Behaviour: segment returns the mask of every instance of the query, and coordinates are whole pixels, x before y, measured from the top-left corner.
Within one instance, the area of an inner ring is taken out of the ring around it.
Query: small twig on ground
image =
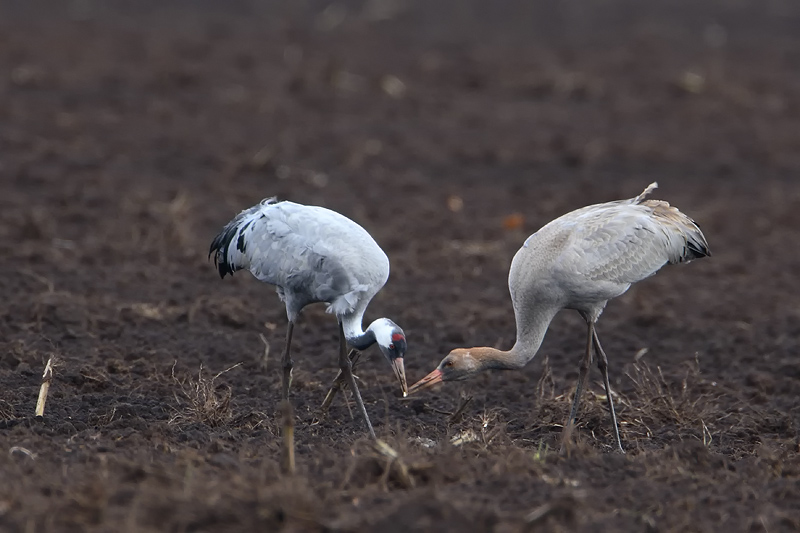
[[[8,402],[4,400],[0,400],[0,422],[8,420],[15,418],[15,411],[12,405]]]
[[[406,489],[414,488],[415,484],[413,479],[410,474],[408,465],[402,459],[396,450],[382,440],[379,439],[374,442],[374,449],[381,455],[387,459],[387,461],[382,479],[384,486],[393,466],[395,465],[399,480]]]
[[[575,429],[575,425],[574,421],[569,421],[567,426],[562,430],[561,438],[561,442],[559,452],[559,456],[564,457],[569,457],[573,447],[573,434]]]
[[[448,417],[447,425],[449,426],[459,422],[466,409],[473,399],[472,395],[466,395],[462,392],[460,404],[454,412],[439,409],[426,403],[424,404],[425,408],[437,414],[444,415]],[[406,400],[409,398],[404,398],[402,399]]]
[[[634,362],[639,362],[641,358],[649,352],[649,348],[645,347],[640,349],[639,349],[634,356]]]
[[[259,337],[264,345],[264,352],[261,363],[263,370],[267,369],[270,351],[270,345],[269,343],[263,334],[259,333]]]
[[[535,523],[540,521],[553,511],[553,504],[548,502],[538,507],[524,516],[523,520],[528,523]]]
[[[504,426],[500,424],[496,424],[492,429],[489,429],[490,424],[497,421],[498,419],[496,412],[488,413],[485,412],[481,417],[481,436],[484,446],[489,446],[494,438],[495,438],[504,430]]]
[[[549,357],[545,354],[541,376],[537,384],[536,389],[539,400],[542,401],[546,399],[553,399],[555,396],[555,382],[552,374],[552,370],[549,361]]]
[[[51,381],[53,377],[54,356],[50,356],[47,362],[44,370],[41,384],[38,398],[35,411],[35,415],[41,418],[44,414],[45,406]]]
[[[702,431],[703,445],[709,448],[713,440],[712,434],[706,424],[702,419],[701,421],[702,427]]]
[[[530,525],[537,524],[543,526],[547,525],[551,517],[559,524],[566,526],[566,530],[574,530],[577,522],[580,518],[579,511],[586,497],[586,492],[583,490],[574,490],[569,493],[565,493],[557,496],[544,503],[523,516],[523,521]],[[544,529],[552,529],[552,527]]]
[[[9,449],[9,455],[13,456],[16,453],[18,453],[26,456],[35,461],[37,454],[26,448],[18,446],[14,446]]]
[[[295,471],[295,456],[294,433],[294,414],[292,406],[288,400],[284,400],[281,404],[282,432],[283,441],[282,454],[282,470],[284,474],[293,475]]]
[[[454,413],[450,417],[448,421],[448,426],[457,423],[460,419],[473,398],[471,394],[470,396],[462,397],[462,401],[460,405]]]
[[[37,281],[45,285],[49,294],[55,292],[54,282],[48,278],[26,269],[20,269],[17,273],[28,276]]]

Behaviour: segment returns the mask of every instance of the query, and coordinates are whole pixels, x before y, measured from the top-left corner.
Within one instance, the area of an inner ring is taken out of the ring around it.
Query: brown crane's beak
[[[402,357],[396,357],[392,362],[392,368],[394,372],[400,383],[404,397],[408,396],[408,387],[404,367],[404,361]]]
[[[410,387],[408,393],[410,395],[433,386],[434,385],[443,381],[443,375],[441,371],[437,368],[426,376]]]

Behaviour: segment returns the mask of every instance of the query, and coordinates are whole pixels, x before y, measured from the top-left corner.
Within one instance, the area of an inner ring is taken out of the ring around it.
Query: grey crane
[[[592,360],[592,348],[597,352],[597,364],[602,374],[617,447],[623,452],[608,375],[608,361],[596,331],[596,323],[609,300],[625,293],[632,284],[653,275],[667,263],[682,263],[711,255],[706,239],[695,222],[665,201],[644,199],[658,184],[652,183],[638,197],[588,206],[568,213],[550,222],[528,238],[512,259],[508,283],[515,314],[517,334],[514,346],[508,352],[488,347],[461,348],[451,351],[432,372],[410,387],[409,395],[441,382],[462,380],[488,369],[520,369],[534,358],[555,315],[562,309],[577,309],[588,325],[586,351],[581,364],[574,398],[568,420],[564,427],[562,443],[569,437],[576,417],[583,388]]]
[[[339,327],[339,366],[346,383],[351,389],[371,436],[375,434],[352,372],[351,361],[347,354],[347,344],[361,351],[376,343],[391,366],[405,396],[407,389],[403,359],[407,346],[405,334],[399,326],[387,318],[377,318],[363,331],[362,322],[367,306],[388,279],[390,267],[388,257],[364,228],[341,214],[322,207],[305,205],[269,198],[242,212],[229,222],[213,240],[210,250],[221,277],[246,268],[258,280],[274,285],[281,300],[285,303],[288,325],[282,360],[282,398],[288,401],[293,363],[290,350],[294,325],[302,309],[307,305],[319,302],[328,303],[327,312],[335,314]]]

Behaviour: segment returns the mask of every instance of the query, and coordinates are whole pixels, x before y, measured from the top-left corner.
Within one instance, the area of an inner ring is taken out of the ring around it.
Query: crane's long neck
[[[542,308],[527,311],[529,312],[517,312],[517,333],[515,345],[509,351],[503,351],[492,348],[469,349],[481,362],[481,370],[491,369],[504,370],[520,369],[533,359],[542,343],[550,323],[559,309]]]
[[[538,351],[544,339],[546,333],[552,320],[560,309],[542,305],[538,306],[534,309],[528,309],[527,312],[516,312],[517,335],[515,344],[510,351],[514,353],[518,359],[524,361],[523,365],[532,360]]]
[[[376,338],[375,333],[372,328],[368,328],[365,332],[362,328],[362,324],[364,311],[360,310],[361,311],[343,316],[341,319],[346,340],[351,346],[359,350],[364,350],[376,342]]]

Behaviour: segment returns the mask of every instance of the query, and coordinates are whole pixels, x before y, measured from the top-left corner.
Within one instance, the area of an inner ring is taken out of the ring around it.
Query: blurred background
[[[363,394],[379,431],[405,442],[451,435],[438,410],[454,410],[462,392],[477,395],[466,425],[490,422],[504,428],[504,443],[466,456],[436,456],[435,464],[469,464],[416,481],[458,496],[456,516],[493,516],[502,523],[562,496],[582,501],[584,518],[553,521],[568,528],[595,523],[617,530],[658,523],[672,528],[800,525],[796,507],[768,501],[799,501],[789,485],[797,472],[800,310],[797,304],[800,220],[800,4],[790,0],[555,0],[482,2],[462,0],[256,1],[0,1],[0,322],[0,418],[11,424],[0,440],[33,449],[41,459],[34,468],[1,454],[6,478],[86,495],[89,510],[52,493],[24,503],[10,490],[0,494],[0,521],[40,524],[36,505],[65,510],[72,525],[117,524],[127,504],[114,482],[133,492],[143,508],[169,522],[177,528],[241,504],[270,507],[249,492],[255,485],[283,494],[276,472],[278,359],[287,318],[274,292],[245,273],[221,281],[206,256],[212,237],[236,213],[268,196],[329,207],[364,225],[391,258],[393,274],[365,317],[389,316],[402,326],[410,339],[406,365],[410,382],[422,377],[454,346],[512,346],[516,329],[506,282],[510,259],[528,235],[563,213],[588,204],[633,197],[657,180],[656,198],[668,201],[696,220],[708,238],[713,258],[664,270],[611,303],[598,326],[611,362],[612,385],[623,397],[620,414],[634,469],[665,460],[664,477],[631,480],[612,502],[635,513],[615,515],[598,486],[614,483],[606,459],[589,458],[579,467],[545,462],[492,470],[496,465],[553,444],[569,403],[583,347],[583,322],[575,312],[557,316],[538,357],[521,372],[483,375],[470,385],[443,387],[416,403],[397,401],[390,372],[376,356],[362,368]],[[359,490],[329,493],[325,487],[342,485],[361,427],[340,400],[324,425],[307,425],[336,369],[336,323],[321,306],[304,311],[295,334],[295,394],[304,485],[291,493],[328,506],[313,519],[329,528],[373,526],[395,507],[371,493],[378,476],[361,473]],[[231,394],[221,420],[174,423],[187,404],[179,386],[202,367],[212,375],[241,362],[218,382]],[[63,361],[52,390],[49,427],[33,430],[21,422],[32,413],[43,363],[51,353]],[[585,419],[585,440],[600,451],[611,442],[597,382]],[[209,492],[192,501],[173,498],[184,479],[183,459],[195,465]],[[583,494],[542,480],[542,471],[553,477],[596,475],[594,488]],[[125,473],[144,464],[166,465],[162,488]],[[128,457],[97,482],[99,448]],[[718,465],[754,456],[746,482]],[[647,410],[664,386],[675,398],[672,412]],[[693,463],[697,453],[668,448],[698,441],[716,459]],[[699,490],[711,495],[713,513],[703,514],[687,498]],[[55,480],[67,438],[81,450],[64,463],[71,473]],[[744,483],[762,499],[744,506],[734,492]],[[636,362],[647,363],[659,387],[647,389]],[[490,504],[475,478],[497,482]],[[418,488],[393,501],[432,499]],[[248,528],[247,513],[227,523]],[[304,517],[289,501],[280,512]],[[352,501],[373,502],[373,515]],[[210,461],[222,453],[233,463]]]

